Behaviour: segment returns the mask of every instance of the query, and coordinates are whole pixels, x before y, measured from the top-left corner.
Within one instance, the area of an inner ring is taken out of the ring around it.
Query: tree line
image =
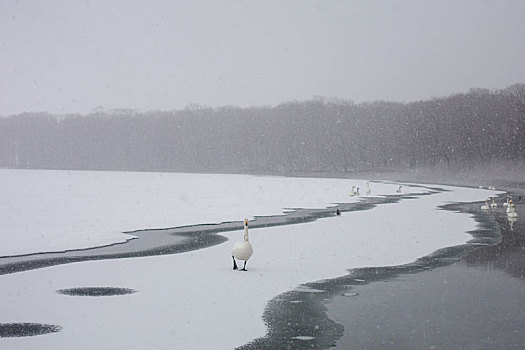
[[[524,162],[525,156],[525,84],[517,84],[501,90],[473,89],[467,92],[429,100],[407,103],[398,103],[381,101],[357,104],[350,101],[318,97],[305,101],[293,101],[273,107],[269,106],[242,108],[231,106],[216,108],[192,105],[183,110],[138,112],[130,110],[96,110],[86,115],[57,116],[44,113],[26,113],[0,118],[0,167],[17,168],[56,169],[255,173],[346,172],[424,167],[445,167],[449,169],[466,169],[497,161]]]

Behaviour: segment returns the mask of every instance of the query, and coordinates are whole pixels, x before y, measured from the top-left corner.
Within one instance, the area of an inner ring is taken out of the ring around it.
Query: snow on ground
[[[365,188],[365,181],[342,179],[293,178],[261,176],[164,173],[23,170],[0,169],[0,256],[16,255],[92,247],[127,241],[131,236],[122,232],[151,228],[165,228],[196,224],[238,221],[255,216],[282,214],[285,208],[322,208],[338,202],[350,202],[358,199],[349,196],[352,185]],[[394,194],[396,187],[392,185],[372,184],[373,193]]]
[[[46,335],[18,338],[0,338],[0,347],[11,349],[87,349],[102,348],[121,349],[168,348],[199,349],[204,348],[231,349],[264,335],[266,330],[261,317],[268,301],[283,292],[297,288],[303,283],[345,275],[347,269],[366,266],[395,265],[410,262],[439,248],[463,243],[471,238],[465,232],[475,228],[475,221],[467,215],[434,209],[440,204],[457,201],[476,201],[484,199],[494,191],[447,187],[451,191],[379,206],[371,210],[345,213],[311,223],[250,230],[250,239],[254,247],[254,254],[247,266],[248,272],[232,271],[231,250],[234,241],[242,239],[242,231],[226,233],[228,242],[201,250],[174,255],[77,263],[0,276],[1,323],[24,322],[40,322],[63,326],[60,332]],[[139,292],[129,295],[105,297],[83,297],[58,294],[57,290],[69,287],[131,287]],[[310,188],[297,186],[291,181],[275,197],[289,195],[298,200]],[[317,184],[329,189],[334,180],[320,179]],[[319,199],[335,202],[347,197],[345,193],[332,200],[319,194]],[[406,188],[407,192],[423,192],[420,188]],[[276,178],[262,178],[265,186]],[[220,180],[230,184],[240,181],[235,175],[236,181]],[[197,202],[196,198],[188,195],[188,201]],[[385,188],[398,188],[389,183]],[[316,205],[314,199],[306,204]],[[261,177],[248,180],[258,182]]]

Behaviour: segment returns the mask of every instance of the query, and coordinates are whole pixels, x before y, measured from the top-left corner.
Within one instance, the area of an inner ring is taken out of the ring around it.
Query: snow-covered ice
[[[173,348],[196,349],[204,348],[231,349],[265,335],[266,331],[262,316],[268,300],[288,290],[307,290],[301,284],[341,276],[350,268],[405,264],[443,247],[461,244],[472,238],[466,232],[475,228],[475,221],[468,215],[435,209],[441,204],[458,201],[465,202],[482,200],[495,191],[452,187],[444,187],[450,191],[404,200],[398,203],[380,205],[370,210],[350,212],[309,223],[249,230],[254,253],[247,266],[248,272],[232,271],[231,249],[233,242],[242,239],[243,231],[223,233],[230,241],[209,248],[173,255],[75,263],[0,276],[1,323],[38,322],[62,326],[61,332],[41,336],[0,339],[0,347],[10,349],[64,349],[73,347],[77,349],[111,348],[116,349]],[[104,188],[109,191],[114,184],[123,184],[118,191],[106,193],[97,203],[127,206],[132,216],[141,216],[139,208],[155,209],[156,205],[168,205],[170,198],[177,203],[164,213],[172,213],[175,217],[165,225],[241,220],[245,216],[276,214],[288,207],[324,207],[331,203],[357,200],[348,196],[349,188],[359,180],[303,179],[246,176],[173,174],[178,182],[167,188],[143,185],[156,191],[141,199],[152,202],[146,207],[128,200],[138,198],[138,190],[129,192],[124,189],[146,179],[157,179],[165,185],[171,174],[127,174],[111,173],[112,182]],[[138,291],[128,295],[95,298],[58,294],[58,290],[80,287],[105,287],[128,288]],[[114,223],[106,233],[140,228],[141,221],[121,213],[115,219],[122,227]],[[373,194],[394,194],[397,185],[372,183]],[[11,247],[33,239],[34,231],[28,229],[23,240],[7,243]],[[99,192],[91,188],[97,181],[76,184],[93,195]],[[403,185],[404,193],[429,192],[424,189]],[[53,191],[41,189],[40,195],[44,201],[57,194]],[[251,203],[257,194],[269,203]],[[62,187],[63,183],[57,180],[56,187],[64,193],[72,193]],[[62,178],[78,174],[54,172]],[[27,177],[38,179],[38,172],[28,172]],[[82,173],[89,178],[106,175]],[[63,243],[57,238],[62,247],[69,248],[69,242]],[[61,200],[54,197],[53,202],[57,207]],[[231,192],[233,197],[226,202],[225,196]],[[29,188],[34,191],[39,187],[33,184]],[[8,221],[20,224],[23,219]],[[163,213],[155,213],[160,220]],[[88,216],[83,223],[93,219]],[[76,233],[80,238],[86,233]],[[184,196],[176,190],[184,190]]]
[[[0,256],[16,255],[93,247],[125,241],[133,237],[122,233],[141,229],[178,227],[186,225],[237,221],[255,216],[282,214],[288,208],[321,208],[329,206],[333,203],[358,201],[357,197],[349,197],[352,185],[364,186],[366,181],[340,179],[294,178],[264,176],[168,173],[23,170],[0,169]],[[373,194],[395,194],[392,184],[372,184]]]

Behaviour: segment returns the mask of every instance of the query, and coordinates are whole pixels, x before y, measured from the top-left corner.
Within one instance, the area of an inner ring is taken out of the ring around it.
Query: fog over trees
[[[0,118],[0,167],[47,169],[118,170],[252,173],[350,172],[376,170],[395,170],[420,167],[437,167],[451,169],[466,169],[498,161],[507,161],[518,163],[525,161],[525,84],[517,84],[501,90],[472,89],[468,92],[430,100],[409,103],[377,102],[355,104],[350,101],[318,97],[311,100],[289,102],[273,107],[238,108],[233,106],[214,108],[193,105],[184,110],[138,112],[130,110],[95,110],[89,115],[56,116],[44,113],[26,113]]]

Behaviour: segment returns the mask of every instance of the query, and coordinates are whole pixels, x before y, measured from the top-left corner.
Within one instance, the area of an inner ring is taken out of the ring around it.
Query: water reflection
[[[525,277],[525,234],[523,226],[517,222],[518,218],[514,217],[508,217],[505,210],[501,209],[493,212],[494,219],[499,226],[501,231],[501,242],[496,245],[482,247],[466,255],[461,261],[468,266],[490,267],[500,269],[514,277],[522,279]],[[523,210],[523,205],[520,200],[514,202],[516,208]]]
[[[507,217],[507,218],[509,222],[511,232],[512,231],[514,230],[514,225],[517,220],[517,218],[515,217]]]

